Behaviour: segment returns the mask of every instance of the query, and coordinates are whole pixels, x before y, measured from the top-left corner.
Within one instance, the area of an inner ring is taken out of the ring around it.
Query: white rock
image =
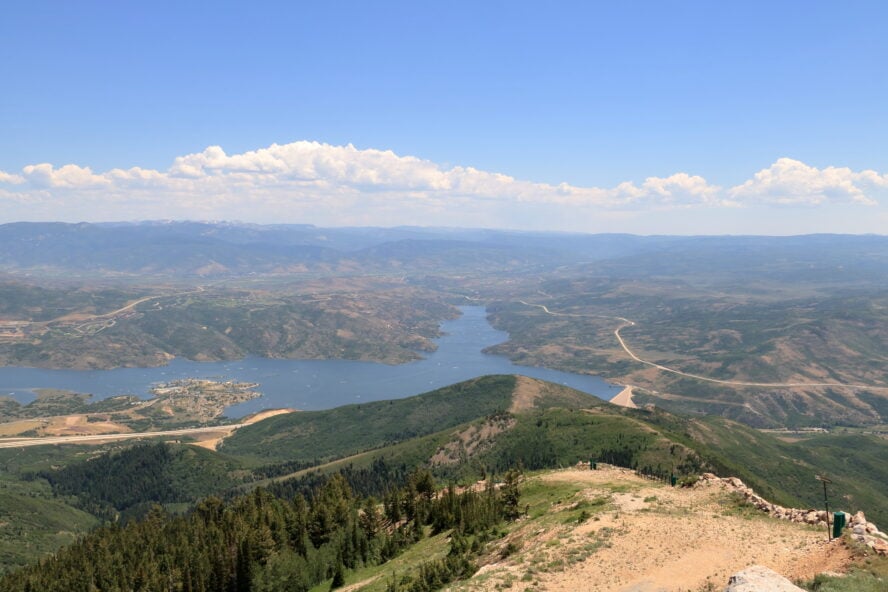
[[[766,567],[755,565],[738,572],[730,577],[729,583],[724,592],[805,592],[800,588],[794,585],[786,578]]]

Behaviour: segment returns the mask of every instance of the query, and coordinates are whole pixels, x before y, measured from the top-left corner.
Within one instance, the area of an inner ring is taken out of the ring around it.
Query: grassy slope
[[[672,434],[658,431],[637,418],[638,413],[624,412],[618,408],[604,408],[593,412],[556,408],[533,411],[519,416],[513,429],[503,433],[491,449],[482,455],[486,465],[497,472],[502,472],[518,464],[530,469],[538,469],[570,465],[591,459],[633,466],[638,469],[647,468],[662,474],[668,474],[673,467],[677,472],[695,454],[680,444]]]
[[[98,524],[98,520],[93,516],[68,504],[63,500],[54,498],[50,487],[45,481],[23,482],[3,476],[0,480],[0,572],[9,567],[26,564],[34,559],[75,541],[77,536]]]
[[[720,473],[735,475],[746,481],[767,499],[787,505],[819,507],[823,505],[822,484],[815,479],[816,474],[826,475],[834,482],[829,488],[831,508],[849,510],[863,509],[870,519],[881,525],[888,524],[888,465],[885,461],[888,456],[888,442],[873,436],[857,435],[822,435],[790,443],[726,419],[711,417],[692,421],[689,428],[693,436],[707,449],[706,456],[718,466]]]

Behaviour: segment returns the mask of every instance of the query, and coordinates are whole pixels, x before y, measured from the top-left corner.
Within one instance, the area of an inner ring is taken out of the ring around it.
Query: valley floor
[[[824,571],[843,572],[850,561],[850,552],[841,541],[828,542],[825,530],[769,518],[739,504],[719,485],[701,483],[697,488],[674,488],[642,479],[628,470],[606,467],[596,471],[578,468],[546,473],[528,479],[527,487],[532,505],[529,517],[519,521],[494,554],[471,580],[454,585],[453,590],[493,590],[507,587],[511,590],[642,592],[670,592],[724,589],[730,575],[752,564],[765,565],[791,579],[808,579]],[[549,498],[549,512],[541,513],[540,499]],[[512,542],[510,553],[502,551]]]

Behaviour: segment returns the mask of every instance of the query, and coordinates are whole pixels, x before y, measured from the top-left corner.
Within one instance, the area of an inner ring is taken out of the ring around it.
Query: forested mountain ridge
[[[328,410],[282,415],[243,428],[225,441],[221,450],[232,455],[257,457],[268,460],[281,459],[305,461],[316,460],[327,461],[436,432],[484,417],[513,410],[555,407],[586,408],[601,405],[600,399],[568,388],[524,377],[502,375],[482,377],[436,390],[432,397],[429,393],[401,399],[349,405]]]

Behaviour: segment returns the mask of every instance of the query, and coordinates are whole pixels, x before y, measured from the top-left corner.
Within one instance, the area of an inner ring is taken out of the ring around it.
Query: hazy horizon
[[[422,225],[594,233],[795,235],[813,233],[879,233],[888,227],[888,119],[883,97],[888,96],[888,43],[882,31],[888,5],[868,0],[838,7],[752,2],[739,7],[699,2],[626,6],[566,2],[543,9],[535,3],[419,5],[395,2],[370,7],[357,3],[297,7],[278,2],[208,12],[197,6],[145,7],[37,3],[7,7],[0,28],[0,52],[9,56],[0,106],[0,221],[100,221],[167,218],[307,223],[328,227]]]
[[[82,220],[63,221],[59,220],[20,220],[5,222],[0,222],[0,226],[11,224],[51,224],[55,223],[75,225],[84,224],[107,225],[173,224],[178,223],[254,227],[280,227],[285,226],[313,228],[319,230],[329,229],[344,230],[396,230],[400,229],[407,230],[451,232],[465,232],[482,231],[523,234],[546,234],[572,236],[615,235],[623,235],[641,237],[717,238],[721,237],[787,238],[811,236],[868,236],[881,237],[888,236],[888,232],[862,232],[854,233],[832,232],[818,232],[790,234],[716,233],[641,233],[610,231],[598,232],[589,232],[565,230],[531,229],[510,228],[506,227],[425,225],[411,224],[383,226],[379,225],[320,225],[298,222],[251,222],[240,220],[184,219],[136,219],[126,220],[122,219],[93,222]]]

